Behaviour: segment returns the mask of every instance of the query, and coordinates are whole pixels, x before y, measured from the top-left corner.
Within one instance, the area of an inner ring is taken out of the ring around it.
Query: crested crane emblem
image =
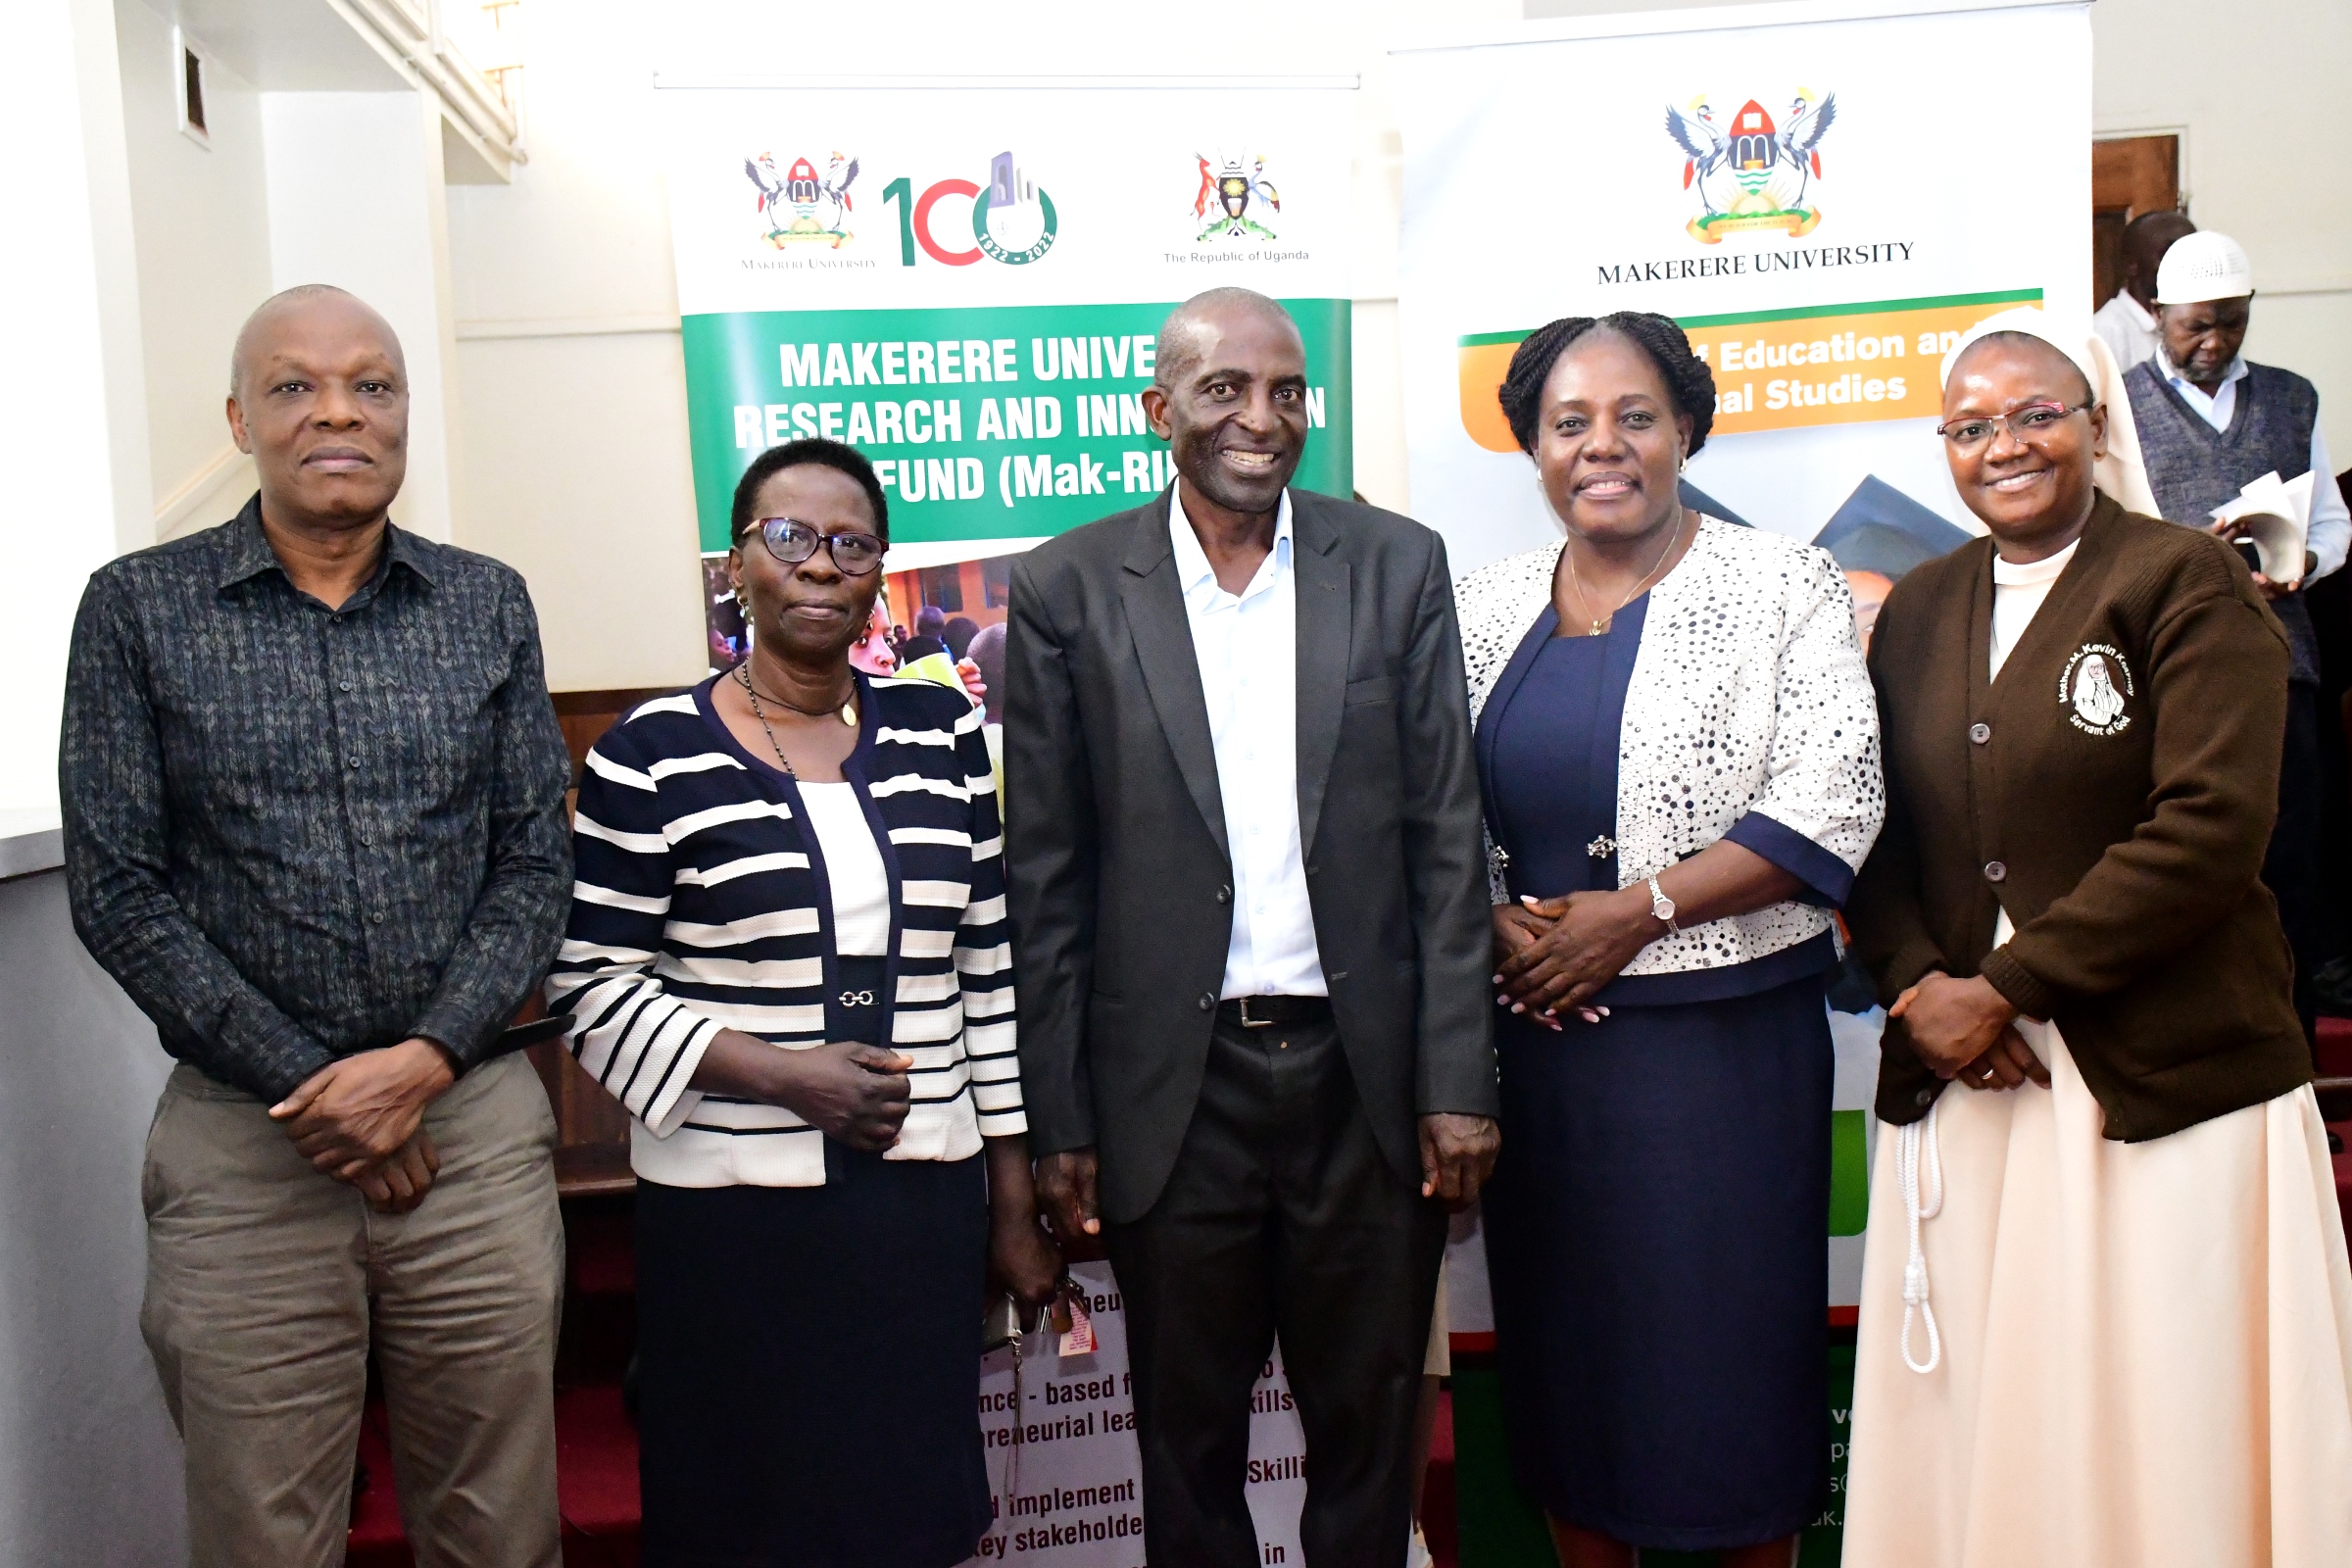
[[[848,191],[860,168],[856,157],[834,152],[822,176],[807,157],[798,158],[780,174],[773,155],[765,152],[745,161],[745,171],[758,192],[757,209],[766,223],[765,240],[777,249],[801,242],[826,243],[836,250],[855,236],[846,227],[846,217],[855,205]]]
[[[1821,212],[1807,203],[1812,182],[1824,176],[1819,146],[1837,118],[1836,93],[1819,96],[1800,87],[1778,122],[1757,99],[1750,98],[1722,124],[1705,94],[1666,111],[1664,128],[1685,155],[1683,187],[1696,193],[1703,212],[1689,220],[1686,230],[1702,243],[1715,244],[1732,231],[1777,230],[1796,237],[1810,232],[1821,220]]]

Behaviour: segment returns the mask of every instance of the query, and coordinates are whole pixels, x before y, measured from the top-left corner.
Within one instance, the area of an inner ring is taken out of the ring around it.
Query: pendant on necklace
[[[855,708],[854,703],[845,703],[840,711],[840,716],[845,725],[854,729],[858,726],[858,718]]]
[[[1588,636],[1598,637],[1606,634],[1606,623],[1601,620],[1592,620],[1590,625]]]

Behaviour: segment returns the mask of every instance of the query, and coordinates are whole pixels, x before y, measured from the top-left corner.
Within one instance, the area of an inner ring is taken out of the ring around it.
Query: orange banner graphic
[[[1969,327],[1999,311],[2041,301],[2038,289],[1954,297],[1857,304],[1681,319],[1696,354],[1713,368],[1718,395],[1714,434],[1725,435],[1830,424],[1933,416],[1940,412],[1939,360]],[[1460,406],[1463,428],[1479,446],[1501,454],[1518,451],[1497,400],[1497,390],[1524,331],[1464,337],[1457,348]]]

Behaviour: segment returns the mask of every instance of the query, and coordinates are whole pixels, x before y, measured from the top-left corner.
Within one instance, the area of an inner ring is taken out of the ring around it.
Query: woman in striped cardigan
[[[978,1314],[989,1275],[1032,1308],[1052,1299],[1061,1265],[1037,1221],[1025,1140],[997,807],[979,712],[963,694],[926,681],[867,676],[847,662],[880,586],[888,511],[870,466],[852,447],[808,439],[761,453],[736,490],[731,565],[755,651],[738,670],[638,708],[595,746],[580,787],[575,836],[579,874],[567,939],[546,990],[581,1065],[633,1113],[645,1563],[942,1568],[970,1556],[992,1517],[977,1414]]]

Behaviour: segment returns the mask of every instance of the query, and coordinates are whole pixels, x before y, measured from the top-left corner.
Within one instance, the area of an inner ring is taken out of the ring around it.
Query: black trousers
[[[1380,1568],[1402,1563],[1410,1526],[1412,1426],[1446,1228],[1444,1208],[1398,1178],[1375,1146],[1333,1024],[1247,1029],[1219,1019],[1198,1105],[1167,1188],[1142,1219],[1105,1228],[1107,1247],[1124,1298],[1142,1464],[1148,1561],[1156,1568],[1254,1568],[1262,1558],[1245,1494],[1251,1392],[1278,1339],[1305,1438],[1307,1492],[1299,1530],[1306,1562],[1325,1568]]]
[[[2330,956],[2323,908],[2320,860],[2324,806],[2320,730],[2320,689],[2312,683],[2291,680],[2284,732],[2278,810],[2262,873],[2278,906],[2280,921],[2294,957],[2293,1004],[2309,1041],[2316,1043],[2316,1001],[2310,978]]]

